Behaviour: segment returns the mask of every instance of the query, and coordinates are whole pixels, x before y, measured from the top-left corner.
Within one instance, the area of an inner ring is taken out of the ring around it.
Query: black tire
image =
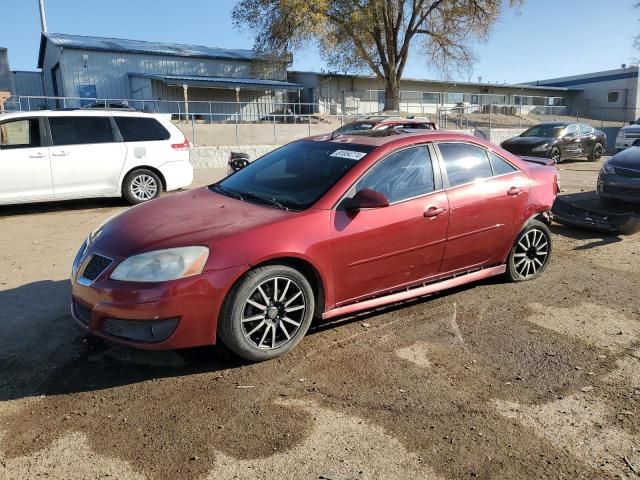
[[[227,347],[239,356],[247,360],[257,362],[272,359],[288,352],[295,347],[306,333],[313,318],[315,307],[315,297],[310,283],[302,273],[286,265],[268,265],[251,270],[232,288],[224,302],[218,322],[218,336]],[[255,305],[268,308],[261,309]]]
[[[123,196],[131,205],[135,205],[141,203],[154,199],[160,196],[163,188],[162,182],[158,175],[152,171],[147,169],[138,169],[129,173],[123,182],[122,191]]]
[[[604,148],[603,147],[600,143],[596,143],[592,152],[587,157],[589,161],[594,162],[600,160],[604,152]]]
[[[558,146],[554,146],[551,150],[550,152],[550,156],[549,158],[553,160],[553,164],[556,165],[560,163],[561,161],[561,151]]]
[[[506,275],[509,280],[513,282],[518,282],[532,280],[540,276],[546,270],[552,251],[551,232],[546,224],[535,219],[530,221],[519,234],[508,256]],[[541,255],[542,251],[546,251],[546,255]],[[530,266],[524,266],[523,261]]]

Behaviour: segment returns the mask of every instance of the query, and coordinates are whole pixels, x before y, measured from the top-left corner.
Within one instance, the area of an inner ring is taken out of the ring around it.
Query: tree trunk
[[[394,111],[398,113],[400,112],[400,96],[399,81],[397,77],[392,78],[388,78],[385,82],[385,100],[384,111]]]

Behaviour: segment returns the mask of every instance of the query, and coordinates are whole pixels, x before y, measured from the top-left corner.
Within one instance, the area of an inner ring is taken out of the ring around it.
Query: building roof
[[[156,74],[128,73],[130,77],[148,78],[160,81],[168,85],[175,86],[187,85],[196,87],[223,88],[236,88],[256,90],[263,90],[267,89],[297,91],[303,88],[301,85],[284,81],[264,79],[228,77],[198,76],[168,75]]]
[[[73,49],[105,51],[128,53],[137,53],[155,55],[168,55],[184,57],[206,58],[250,61],[259,58],[253,50],[241,49],[230,49],[193,45],[114,38],[43,32],[41,38],[38,67],[42,68],[47,40],[54,46]]]
[[[544,86],[545,88],[552,87],[566,87],[578,85],[583,85],[618,80],[630,79],[632,78],[639,79],[639,66],[629,66],[629,67],[617,69],[575,75],[564,77],[559,77],[548,79],[527,82],[527,85]]]
[[[500,88],[523,88],[535,90],[557,91],[561,92],[576,91],[583,90],[553,86],[541,86],[525,84],[506,84],[484,83],[458,81],[425,79],[409,78],[403,77],[402,81],[430,83],[445,85],[449,87],[454,86],[469,86],[481,88],[483,87]],[[332,72],[325,72],[321,73],[310,71],[289,71],[288,74],[310,74],[330,78],[334,77],[345,78],[376,79],[377,77],[369,75],[361,75]]]

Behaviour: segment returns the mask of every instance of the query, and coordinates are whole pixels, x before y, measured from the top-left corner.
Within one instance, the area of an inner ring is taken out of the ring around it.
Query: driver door
[[[568,158],[573,158],[583,155],[582,142],[578,125],[576,124],[569,124],[566,128],[562,138],[560,147],[563,159]]]
[[[347,210],[340,205],[332,213],[332,245],[336,304],[340,305],[419,281],[437,274],[443,257],[449,217],[447,196],[441,189],[441,181],[439,171],[433,169],[431,148],[424,145],[398,150],[380,161],[366,173],[346,194],[347,199],[366,187],[382,193],[389,199],[389,207],[355,211]]]

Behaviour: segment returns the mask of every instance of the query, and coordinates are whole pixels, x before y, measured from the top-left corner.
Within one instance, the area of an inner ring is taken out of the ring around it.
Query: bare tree
[[[384,82],[386,91],[385,110],[399,110],[400,83],[410,52],[415,49],[427,56],[440,71],[447,72],[454,68],[469,66],[474,60],[471,43],[486,40],[504,6],[515,7],[523,4],[525,0],[240,0],[232,11],[235,27],[247,27],[256,33],[254,49],[261,54],[282,55],[314,42],[329,64],[339,69],[352,70],[369,69]]]

